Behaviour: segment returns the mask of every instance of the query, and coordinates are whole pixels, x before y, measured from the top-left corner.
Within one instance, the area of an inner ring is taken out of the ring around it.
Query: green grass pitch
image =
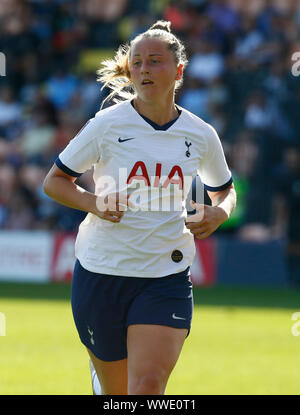
[[[166,394],[246,395],[270,394],[275,395],[300,394],[300,336],[293,336],[291,329],[295,322],[291,319],[294,312],[300,311],[300,289],[216,287],[212,288],[194,288],[195,307],[191,333],[185,343],[179,360],[169,380]],[[72,317],[70,302],[70,284],[30,284],[0,283],[0,312],[4,314],[6,319],[6,336],[0,336],[0,395],[32,395],[49,394],[62,395],[91,393],[90,378],[87,353],[79,340]]]

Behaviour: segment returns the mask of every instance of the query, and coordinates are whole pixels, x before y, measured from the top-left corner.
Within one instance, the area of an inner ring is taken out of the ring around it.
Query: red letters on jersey
[[[133,167],[127,179],[127,184],[131,183],[133,179],[140,180],[144,180],[146,185],[151,186],[150,182],[149,177],[145,163],[142,161],[137,161]],[[184,182],[183,175],[181,168],[177,165],[172,167],[172,168],[167,178],[164,182],[162,186],[163,188],[167,188],[170,183],[179,185],[179,189],[182,190]],[[155,187],[159,187],[159,183],[161,178],[162,163],[156,163],[155,177],[153,185]],[[139,167],[142,174],[137,174]],[[174,178],[177,172],[178,177]]]

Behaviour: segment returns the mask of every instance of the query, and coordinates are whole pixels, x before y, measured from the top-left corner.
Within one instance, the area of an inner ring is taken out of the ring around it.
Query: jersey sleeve
[[[89,120],[69,143],[64,150],[60,153],[55,162],[56,165],[66,173],[74,177],[78,177],[93,166],[100,158],[100,151],[103,134],[103,130],[97,117],[96,117]]]
[[[207,144],[207,149],[206,153],[204,157],[201,161],[199,166],[198,173],[203,183],[206,190],[211,191],[219,191],[223,190],[232,184],[232,175],[228,167],[225,157],[221,142],[216,131],[212,126],[207,124],[207,130],[206,134]]]

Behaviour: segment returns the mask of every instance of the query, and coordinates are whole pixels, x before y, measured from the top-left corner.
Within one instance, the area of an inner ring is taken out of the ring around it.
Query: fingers
[[[99,215],[102,219],[110,221],[114,223],[119,223],[121,220],[124,214],[124,211],[116,210],[107,210],[105,211],[100,213],[100,215]]]
[[[112,193],[104,196],[97,196],[96,203],[96,204],[98,211],[103,212],[111,211],[112,212],[121,211],[126,210],[121,208],[123,204],[127,205],[127,199],[117,193]]]
[[[199,233],[194,234],[195,237],[200,240],[206,239],[208,237],[212,234],[212,232],[206,231],[207,232]]]
[[[197,220],[188,222],[186,219],[186,227],[192,231],[193,230],[204,228],[205,228],[206,224],[207,224],[206,221],[202,220],[198,221]]]
[[[193,223],[195,224],[189,224],[185,226],[193,233],[196,234],[205,233],[210,231],[210,227],[205,224]]]
[[[114,223],[119,223],[121,220],[123,216],[123,213],[117,212],[104,212],[100,215],[101,219],[107,220]]]
[[[197,211],[197,213],[193,215],[188,216],[185,222],[186,226],[196,238],[200,240],[205,239],[209,236],[211,235],[212,231],[210,224],[210,223],[207,217],[203,217],[205,216],[205,205],[203,204],[198,204],[191,200],[190,203],[191,207]]]
[[[204,239],[208,237],[213,231],[209,225],[209,224],[205,222],[203,223],[192,223],[186,224],[186,226],[197,239]]]
[[[204,217],[204,212],[202,213],[197,213],[193,215],[188,216],[185,221],[185,223],[188,223],[190,227],[192,224],[193,223],[198,223],[202,221]]]
[[[115,223],[119,223],[128,207],[134,207],[134,205],[129,199],[129,195],[123,193],[115,192],[117,193],[112,193],[105,196],[98,196],[96,203],[98,211],[97,215],[101,218],[109,221]]]
[[[206,204],[201,204],[197,203],[192,200],[190,200],[190,206],[194,209],[201,212],[203,209],[204,211],[205,205]]]
[[[116,194],[112,194],[109,200],[110,202],[111,207],[118,211],[123,211],[123,212],[127,209],[128,203],[128,196],[122,193],[114,193]]]
[[[188,223],[196,222],[200,222],[203,220],[205,212],[205,205],[196,203],[192,200],[190,202],[191,207],[198,213],[191,215],[187,217],[185,222]]]
[[[126,211],[128,206],[132,208],[135,207],[133,203],[129,200],[130,195],[125,193],[121,193],[117,192],[118,193],[112,193],[107,195],[105,198],[106,209],[112,211]]]

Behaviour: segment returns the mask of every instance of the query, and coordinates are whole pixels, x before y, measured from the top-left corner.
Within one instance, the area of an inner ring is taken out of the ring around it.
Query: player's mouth
[[[146,86],[151,85],[152,85],[155,83],[149,79],[144,79],[141,83],[141,84]]]

